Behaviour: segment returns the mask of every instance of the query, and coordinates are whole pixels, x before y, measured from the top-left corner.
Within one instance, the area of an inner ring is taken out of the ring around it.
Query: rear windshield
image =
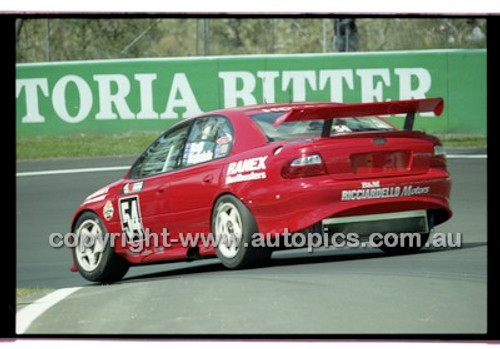
[[[251,116],[270,141],[275,141],[314,136],[321,136],[324,120],[311,120],[295,122],[289,122],[283,123],[276,128],[273,126],[274,120],[284,113],[260,113]],[[353,117],[339,118],[333,119],[331,134],[358,132],[367,131],[389,131],[396,130],[393,126],[374,116],[357,118]]]

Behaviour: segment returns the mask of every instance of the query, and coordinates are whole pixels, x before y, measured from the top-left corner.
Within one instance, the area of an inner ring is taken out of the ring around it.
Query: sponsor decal
[[[235,162],[229,163],[226,179],[226,184],[229,184],[239,182],[255,180],[264,179],[266,178],[266,166],[265,162],[268,156],[264,156],[262,157],[258,157],[242,160]]]
[[[213,142],[202,141],[200,142],[192,143],[188,143],[185,150],[183,160],[187,164],[196,164],[208,161],[212,159],[214,154],[210,149],[213,147]]]
[[[139,200],[138,196],[132,196],[119,199],[119,206],[120,218],[122,230],[126,235],[130,241],[142,240],[144,236],[144,230],[141,216]]]
[[[270,108],[266,108],[262,109],[262,112],[267,113],[284,112],[288,111],[292,109],[291,107],[272,107]]]
[[[430,187],[422,187],[416,186],[418,187],[412,187],[412,185],[408,185],[402,188],[401,196],[410,196],[417,195],[428,194],[430,191]]]
[[[359,189],[347,190],[343,190],[341,194],[341,201],[359,200],[376,199],[382,198],[404,197],[427,194],[431,191],[429,186],[423,187],[418,186],[414,187],[411,185],[407,185],[402,187],[401,186],[378,188],[370,188],[368,187]]]
[[[232,140],[232,139],[231,135],[225,135],[225,136],[218,138],[216,142],[218,144],[226,144],[231,142]]]
[[[182,163],[187,163],[188,157],[190,150],[191,145],[192,144],[188,143],[185,145],[185,149],[183,154]]]
[[[229,144],[227,143],[225,144],[217,144],[215,149],[214,152],[214,158],[218,158],[221,157],[226,156],[229,151]]]
[[[372,181],[368,182],[361,182],[362,188],[376,188],[380,187],[380,181]]]
[[[352,130],[348,127],[345,125],[334,125],[332,128],[333,131],[337,133],[352,132]]]
[[[206,152],[198,153],[190,153],[188,157],[187,162],[189,164],[195,164],[208,161],[212,159],[213,157],[213,153],[210,151],[204,151]]]
[[[138,192],[142,191],[143,185],[143,181],[139,181],[141,182],[127,183],[125,184],[123,188],[123,194],[137,193]]]
[[[84,202],[84,204],[87,204],[102,201],[106,198],[106,194],[104,194],[102,195],[86,199]]]
[[[113,218],[114,210],[112,202],[109,199],[104,206],[103,209],[103,214],[104,218],[108,221],[112,219]]]

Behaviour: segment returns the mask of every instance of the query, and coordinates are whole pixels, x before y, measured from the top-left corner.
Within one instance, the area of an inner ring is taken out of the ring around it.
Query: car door
[[[222,170],[232,147],[234,137],[232,125],[226,117],[215,115],[197,118],[192,125],[182,158],[182,164],[180,169],[171,173],[169,180],[170,185],[164,194],[169,202],[170,210],[166,219],[171,222],[171,230],[177,237],[181,232],[185,236],[191,234],[210,234],[210,222],[212,206],[217,196],[220,192],[222,174]]]
[[[191,124],[191,122],[185,122],[163,134],[149,146],[132,167],[128,177],[124,182],[118,202],[122,231],[126,233],[129,241],[142,241],[147,234],[158,242],[162,242],[160,234],[163,232],[163,228],[168,228],[168,221],[165,223],[165,213],[171,211],[169,199],[164,193],[169,190],[171,174],[180,168],[182,160],[182,154]]]

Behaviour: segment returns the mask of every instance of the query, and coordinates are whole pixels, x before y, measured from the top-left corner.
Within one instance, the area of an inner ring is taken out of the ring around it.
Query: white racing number
[[[144,237],[144,231],[141,218],[139,201],[138,196],[133,196],[120,199],[119,202],[122,231],[125,232],[129,240],[129,241],[133,241],[140,240]]]

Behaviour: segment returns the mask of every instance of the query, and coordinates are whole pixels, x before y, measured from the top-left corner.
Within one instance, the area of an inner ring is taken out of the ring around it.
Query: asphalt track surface
[[[17,177],[17,260],[16,271],[18,287],[44,286],[57,289],[77,286],[83,287],[51,307],[34,320],[27,329],[26,334],[171,334],[175,335],[272,334],[479,334],[487,331],[487,212],[486,159],[448,159],[453,181],[451,205],[455,216],[435,230],[439,233],[459,233],[462,237],[462,248],[427,248],[417,254],[401,256],[387,256],[375,248],[353,249],[318,249],[312,254],[303,249],[274,253],[270,264],[263,268],[233,271],[227,270],[215,259],[137,267],[131,268],[122,282],[111,285],[94,285],[69,270],[71,260],[69,250],[49,247],[48,237],[52,232],[67,233],[74,210],[89,193],[121,177],[125,171],[99,172],[23,177]],[[17,161],[17,172],[59,169],[122,166],[131,164],[132,158],[101,158],[97,159]],[[17,304],[19,309],[27,304]]]

